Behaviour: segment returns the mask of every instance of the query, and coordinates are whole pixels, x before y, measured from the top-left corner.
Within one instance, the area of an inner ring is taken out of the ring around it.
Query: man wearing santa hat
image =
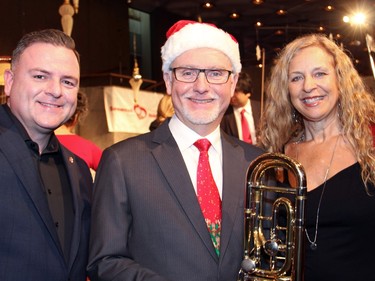
[[[163,64],[162,68],[167,91],[171,95],[176,114],[152,132],[122,141],[105,150],[96,177],[94,192],[90,254],[88,271],[92,281],[102,280],[205,281],[225,281],[236,280],[243,254],[244,193],[246,173],[250,162],[263,151],[221,132],[220,122],[234,93],[241,66],[238,44],[234,37],[214,25],[182,20],[172,26],[167,33],[167,40],[161,50]]]

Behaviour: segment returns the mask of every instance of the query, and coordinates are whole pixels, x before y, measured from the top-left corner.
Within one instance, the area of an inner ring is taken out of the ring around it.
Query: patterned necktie
[[[216,252],[219,257],[220,251],[220,247],[221,215],[221,201],[219,193],[211,171],[210,165],[209,161],[208,150],[211,144],[207,139],[199,139],[193,144],[199,149],[200,153],[197,171],[197,190],[198,200],[208,228]]]
[[[252,141],[249,126],[248,122],[245,116],[245,109],[242,109],[241,114],[241,121],[242,131],[243,141],[247,142],[248,143],[252,144]]]

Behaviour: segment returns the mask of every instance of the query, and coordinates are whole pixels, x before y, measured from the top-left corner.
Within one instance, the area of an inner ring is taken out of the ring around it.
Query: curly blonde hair
[[[270,152],[283,152],[284,145],[301,137],[304,127],[301,116],[294,108],[291,102],[288,87],[288,70],[291,61],[300,50],[311,46],[317,46],[323,49],[333,57],[335,70],[338,78],[339,98],[339,119],[342,126],[342,132],[347,138],[357,154],[357,159],[361,167],[362,172],[361,175],[368,192],[368,183],[375,185],[375,173],[374,140],[371,129],[375,122],[375,102],[374,98],[367,90],[358,73],[354,67],[350,57],[334,42],[323,35],[319,34],[309,34],[298,38],[291,42],[281,51],[271,72],[271,76],[267,88],[265,109],[260,126],[259,141],[261,146],[266,150]]]

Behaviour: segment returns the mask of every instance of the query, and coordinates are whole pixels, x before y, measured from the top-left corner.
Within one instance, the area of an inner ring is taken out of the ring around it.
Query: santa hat
[[[180,20],[169,29],[166,34],[167,40],[161,50],[161,55],[163,64],[162,67],[163,72],[169,72],[170,64],[180,55],[186,51],[197,48],[204,48],[204,47],[216,49],[222,52],[230,58],[234,73],[239,73],[241,69],[240,55],[238,42],[233,36],[212,24],[195,22],[196,21]]]

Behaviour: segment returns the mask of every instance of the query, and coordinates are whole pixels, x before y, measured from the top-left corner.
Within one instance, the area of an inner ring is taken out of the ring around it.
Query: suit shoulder
[[[264,153],[265,151],[261,148],[251,144],[245,142],[233,136],[226,134],[225,135],[227,140],[228,140],[233,143],[233,144],[241,147],[245,152],[246,153],[248,152],[252,154],[257,154],[259,155]]]
[[[105,149],[105,151],[117,151],[115,152],[125,151],[129,152],[143,150],[149,148],[152,143],[153,136],[152,138],[152,136],[154,131],[139,135],[128,138],[115,143]]]
[[[255,145],[252,145],[245,142],[237,139],[237,140],[239,144],[239,145],[243,147],[245,151],[257,152],[259,154],[263,154],[265,151],[261,148]]]

